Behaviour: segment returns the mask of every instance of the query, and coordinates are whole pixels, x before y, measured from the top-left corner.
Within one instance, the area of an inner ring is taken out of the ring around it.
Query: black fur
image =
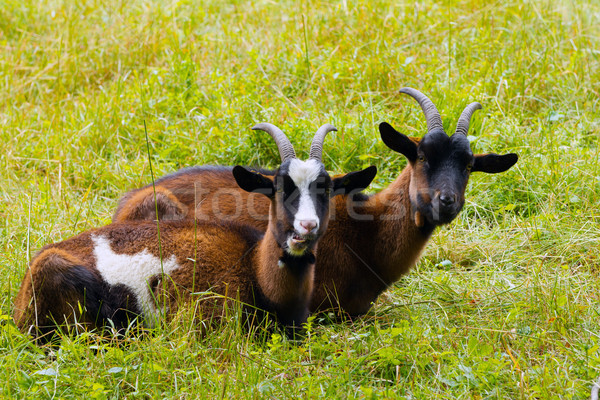
[[[470,143],[465,135],[457,134],[449,136],[442,130],[434,130],[427,133],[419,140],[414,140],[400,133],[384,121],[379,127],[382,139],[389,148],[404,155],[418,174],[428,182],[417,187],[418,193],[411,199],[414,212],[418,211],[425,217],[426,226],[421,227],[425,234],[433,230],[435,226],[450,223],[458,214],[464,205],[464,193],[471,171],[479,171],[491,173],[502,172],[514,165],[518,158],[516,154],[509,154],[502,156],[493,154],[483,155],[474,155],[470,147]]]
[[[360,192],[368,187],[377,174],[377,166],[370,166],[362,170],[351,172],[341,177],[337,177],[332,180],[333,188],[332,196],[339,194],[347,195]]]
[[[116,329],[120,331],[125,329],[133,319],[137,317],[141,312],[133,293],[123,285],[110,286],[92,271],[82,266],[77,266],[72,268],[63,275],[63,280],[80,293],[84,299],[84,306],[88,314],[95,322],[99,326],[109,325],[109,319]]]
[[[232,172],[237,184],[244,190],[248,192],[255,192],[263,194],[268,197],[272,197],[275,189],[274,186],[273,181],[259,173],[251,171],[244,167],[238,165],[238,166],[233,167]]]

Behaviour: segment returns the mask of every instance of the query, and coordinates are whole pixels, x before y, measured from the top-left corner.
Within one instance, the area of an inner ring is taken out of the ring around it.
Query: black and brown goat
[[[463,207],[465,189],[471,172],[499,173],[507,170],[517,162],[517,154],[498,155],[494,154],[474,155],[466,136],[473,112],[482,107],[478,102],[468,105],[460,116],[455,133],[450,137],[444,131],[440,114],[433,103],[423,94],[415,89],[405,88],[400,91],[409,95],[418,101],[426,117],[428,131],[422,139],[410,138],[398,132],[384,121],[379,127],[382,139],[389,148],[405,156],[410,163],[387,188],[371,196],[360,194],[336,197],[332,201],[332,217],[327,231],[320,242],[311,311],[339,307],[350,315],[359,315],[366,312],[377,297],[415,264],[432,233],[437,226],[451,222]],[[268,202],[254,194],[238,193],[235,203],[220,194],[225,188],[236,191],[231,167],[191,167],[157,180],[159,219],[195,218],[199,220],[210,218],[242,221],[265,230],[267,225]],[[155,219],[156,215],[151,186],[128,192],[119,204],[114,217],[115,222],[142,218]]]
[[[239,223],[226,221],[204,222],[191,220],[154,222],[146,221],[127,221],[88,231],[67,240],[44,247],[32,260],[15,301],[14,319],[20,329],[37,337],[53,332],[58,325],[79,323],[94,328],[111,324],[118,329],[125,328],[138,314],[148,326],[165,311],[174,312],[182,300],[198,299],[203,316],[212,316],[222,308],[225,298],[235,299],[252,310],[259,309],[275,314],[280,324],[296,327],[306,321],[313,282],[316,244],[328,225],[330,196],[365,189],[376,174],[375,166],[332,179],[321,164],[322,143],[326,134],[335,128],[326,124],[318,130],[312,143],[310,157],[307,161],[297,160],[293,147],[283,132],[271,124],[260,124],[253,128],[267,131],[277,143],[283,162],[271,177],[236,165],[231,171],[233,179],[244,191],[257,192],[267,200],[268,221],[264,232]],[[191,295],[196,292],[219,294],[208,298]]]

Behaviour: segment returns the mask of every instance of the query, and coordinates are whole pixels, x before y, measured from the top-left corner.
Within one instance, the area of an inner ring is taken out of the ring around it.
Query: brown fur
[[[277,262],[281,257],[280,250],[277,246],[275,241],[272,237],[272,230],[268,229],[265,235],[264,248],[254,254],[254,266],[271,265],[275,267],[270,269],[262,268],[255,268],[254,273],[263,293],[275,306],[280,314],[284,310],[295,310],[295,313],[306,313],[307,317],[308,308],[305,310],[299,310],[298,307],[308,306],[307,300],[310,299],[313,291],[314,269],[314,264],[309,268],[298,271],[292,268],[284,267],[280,267],[273,257],[273,253],[279,255]]]
[[[156,203],[154,202],[155,194],[154,187],[146,187],[132,194],[129,202],[125,203],[119,211],[119,218],[113,222],[120,222],[128,220],[155,220],[159,219],[164,221],[171,220],[180,220],[186,218],[186,211],[187,207],[176,198],[167,188],[161,186],[156,188]],[[156,215],[157,209],[154,205],[158,203],[158,219]]]
[[[101,281],[101,275],[95,268],[93,235],[107,237],[114,253],[131,255],[146,250],[155,256],[167,258],[174,254],[180,267],[167,276],[154,276],[149,279],[149,285],[156,295],[161,308],[166,300],[167,310],[172,314],[184,302],[199,301],[203,320],[219,317],[225,303],[232,304],[231,299],[238,299],[250,313],[257,308],[274,313],[284,325],[299,325],[307,316],[314,272],[314,259],[299,272],[279,267],[278,262],[284,253],[274,240],[270,229],[262,239],[262,232],[237,223],[221,222],[201,222],[188,219],[184,221],[166,221],[160,223],[160,247],[156,223],[145,221],[128,221],[85,232],[73,238],[44,247],[32,260],[15,301],[14,319],[20,329],[38,336],[50,332],[64,322],[71,325],[78,321],[92,328],[104,324],[90,310],[99,308],[98,304],[89,304],[90,299],[84,294],[93,291],[93,285],[76,290],[65,279],[77,266],[90,272],[91,276]],[[199,292],[211,292],[215,295],[192,295]]]
[[[410,215],[411,210],[408,189],[411,177],[411,169],[409,165],[394,182],[381,192],[360,201],[345,196],[332,199],[332,208],[335,208],[335,218],[331,218],[328,229],[319,243],[315,280],[315,290],[311,304],[311,310],[322,310],[332,307],[339,308],[351,315],[359,315],[365,313],[379,294],[409,270],[417,260],[429,237],[431,231],[424,231],[416,226]]]
[[[84,303],[83,299],[71,288],[65,286],[62,278],[73,266],[82,265],[86,262],[77,256],[78,251],[70,252],[51,246],[47,246],[36,255],[25,275],[15,301],[14,319],[18,327],[29,334],[32,327],[36,328],[36,334],[44,335],[50,332],[51,328],[59,324],[65,324],[71,326],[78,324],[90,326],[92,322],[85,314],[80,312]],[[57,302],[57,288],[62,288],[60,295],[63,301]]]
[[[187,218],[195,218],[200,221],[211,221],[216,217],[221,220],[233,221],[254,226],[264,231],[268,224],[268,215],[269,201],[263,194],[251,193],[241,190],[237,184],[230,169],[209,169],[210,173],[196,173],[192,170],[163,178],[156,182],[157,200],[160,209],[170,210],[164,215],[159,215],[161,220],[176,220],[183,216]],[[150,217],[139,218],[144,215],[155,215],[154,195],[152,184],[148,186],[129,192],[121,199],[113,217],[113,222],[121,222],[130,220],[155,219]],[[248,210],[241,214],[237,211],[242,207]],[[165,197],[158,197],[158,193],[163,193]]]
[[[416,215],[412,216],[408,189],[413,182],[413,171],[410,164],[390,186],[381,192],[367,198],[360,196],[354,199],[349,196],[337,196],[331,200],[331,217],[327,230],[319,242],[319,248],[315,273],[314,292],[311,303],[311,311],[317,311],[339,306],[349,315],[358,315],[366,312],[378,295],[410,269],[417,260],[431,233],[430,229],[423,228],[425,222]],[[175,194],[184,193],[178,200],[187,205],[187,217],[192,218],[196,214],[218,216],[214,208],[226,210],[220,214],[239,215],[237,221],[265,231],[269,202],[264,196],[256,195],[252,198],[238,188],[230,170],[221,169],[215,176],[209,176],[214,172],[202,170],[174,176],[173,181],[167,177],[157,182],[157,186],[163,185]],[[212,192],[223,188],[239,191],[243,199],[241,208],[231,212],[233,205],[226,202],[213,203]],[[196,184],[203,187],[202,197],[186,204],[190,198],[189,193]],[[128,193],[120,202],[115,218],[121,218],[119,210],[125,207],[135,208]],[[251,200],[255,206],[255,216],[244,206]],[[352,217],[354,212],[368,220],[360,220]],[[210,187],[213,182],[218,182],[218,186]]]

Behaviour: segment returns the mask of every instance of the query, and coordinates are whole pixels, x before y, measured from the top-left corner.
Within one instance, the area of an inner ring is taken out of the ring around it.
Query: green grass
[[[0,260],[0,396],[18,398],[132,398],[377,397],[429,399],[588,398],[592,382],[600,375],[599,229],[600,163],[600,5],[580,0],[483,3],[479,1],[361,2],[349,0],[330,2],[155,1],[99,2],[3,0],[0,9],[0,244],[3,256]],[[158,176],[184,166],[210,163],[276,166],[278,153],[269,136],[249,129],[256,122],[268,121],[283,127],[304,156],[314,130],[329,121],[340,129],[325,141],[326,167],[338,173],[375,163],[380,171],[372,188],[376,191],[391,182],[406,162],[388,149],[378,139],[377,122],[387,121],[406,134],[422,135],[426,124],[415,101],[396,92],[402,86],[417,87],[435,101],[451,131],[461,111],[472,100],[484,104],[471,125],[475,152],[518,152],[519,164],[503,175],[474,175],[468,187],[466,208],[453,224],[437,231],[417,267],[381,297],[368,315],[351,323],[322,324],[321,316],[312,321],[307,339],[293,344],[277,335],[248,335],[232,321],[199,338],[184,316],[145,338],[130,337],[125,345],[102,341],[93,334],[65,340],[59,349],[39,349],[11,323],[12,303],[31,255],[41,246],[108,223],[121,193],[151,181],[143,125],[147,123],[153,169]]]

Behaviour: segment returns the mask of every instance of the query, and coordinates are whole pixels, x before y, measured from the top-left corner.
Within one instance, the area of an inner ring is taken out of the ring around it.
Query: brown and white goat
[[[51,333],[62,324],[80,323],[93,328],[111,325],[123,330],[138,314],[147,326],[165,310],[174,311],[182,300],[198,299],[203,316],[208,317],[221,310],[225,297],[239,300],[249,312],[258,309],[273,313],[284,326],[297,326],[306,321],[313,282],[316,244],[328,226],[330,195],[364,189],[377,173],[374,167],[331,179],[321,162],[322,144],[326,133],[336,128],[326,124],[318,130],[312,143],[310,157],[306,162],[297,159],[291,144],[282,131],[270,124],[260,124],[253,128],[267,131],[276,141],[283,161],[273,176],[268,176],[236,165],[231,171],[234,180],[244,191],[257,192],[267,200],[269,216],[265,232],[240,223],[224,221],[205,222],[192,220],[155,222],[145,221],[117,222],[44,247],[32,260],[15,301],[14,319],[21,330],[39,337]],[[217,302],[193,295],[198,292],[212,292],[220,295]]]
[[[409,95],[418,101],[426,117],[428,132],[420,139],[410,138],[398,132],[384,121],[379,127],[382,139],[389,148],[405,156],[409,163],[397,178],[387,188],[371,196],[360,194],[340,196],[332,199],[332,215],[328,229],[319,243],[314,292],[311,303],[311,311],[339,308],[353,316],[365,313],[377,297],[415,264],[432,233],[437,226],[451,222],[463,207],[465,189],[471,172],[499,173],[507,170],[517,162],[517,154],[473,154],[466,136],[473,112],[482,107],[478,102],[468,105],[460,116],[455,133],[450,137],[444,131],[440,114],[433,103],[423,94],[415,89],[405,88],[399,92]],[[254,194],[243,192],[235,203],[220,194],[223,189],[235,190],[231,167],[209,167],[187,168],[157,180],[159,219],[195,218],[199,220],[210,218],[242,221],[264,230],[267,226],[268,203]],[[120,201],[114,217],[115,222],[141,218],[156,219],[156,214],[151,185],[128,193]]]

